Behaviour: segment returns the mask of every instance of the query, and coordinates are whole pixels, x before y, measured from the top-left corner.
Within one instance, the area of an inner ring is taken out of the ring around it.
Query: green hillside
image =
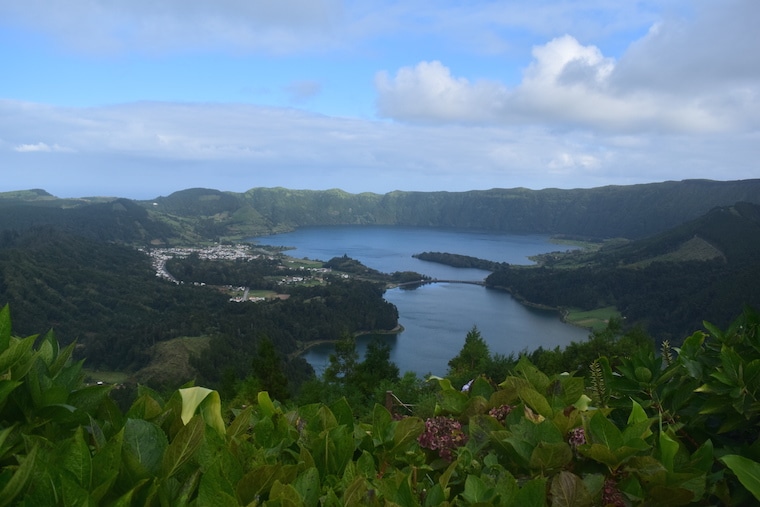
[[[216,287],[174,283],[158,278],[148,256],[132,247],[88,238],[50,227],[0,232],[0,305],[11,304],[19,321],[18,332],[32,334],[32,328],[54,329],[69,341],[78,340],[77,354],[88,359],[88,366],[133,372],[149,363],[153,344],[179,337],[210,337],[213,349],[203,352],[204,366],[196,374],[211,382],[218,382],[225,369],[244,378],[260,340],[265,337],[275,342],[278,353],[284,357],[292,356],[305,342],[336,339],[342,333],[394,328],[397,324],[397,309],[382,299],[382,289],[371,282],[341,279],[324,286],[278,288],[289,298],[253,303],[231,303],[229,294]],[[215,261],[221,273],[244,267],[249,274],[263,272],[280,277],[303,273],[280,268],[280,263],[265,258],[260,261],[260,270],[254,271],[256,260],[243,263]],[[296,357],[286,365],[295,385],[312,375],[312,370],[303,359]],[[188,282],[205,280],[191,277]]]
[[[535,268],[511,267],[495,272],[486,280],[489,285],[507,288],[517,296],[533,303],[563,308],[577,308],[583,310],[614,306],[632,323],[643,323],[649,332],[660,339],[678,340],[691,328],[698,326],[703,318],[726,326],[744,304],[760,306],[760,256],[760,205],[738,202],[736,205],[716,208],[703,216],[666,232],[644,239],[602,249],[595,253],[544,257],[541,266]]]
[[[465,192],[393,192],[386,194],[351,194],[338,190],[315,191],[278,188],[254,188],[242,194],[203,189],[184,190],[144,204],[159,213],[179,219],[197,219],[200,230],[219,235],[257,234],[287,230],[302,226],[329,225],[396,225],[458,228],[527,233],[540,233],[595,238],[623,237],[640,238],[664,231],[704,214],[712,208],[742,201],[760,203],[760,180],[725,182],[700,180],[603,187],[588,189],[560,190],[497,189]]]
[[[100,239],[143,244],[196,244],[200,242],[236,239],[318,225],[396,225],[456,228],[521,233],[537,233],[584,238],[643,238],[680,225],[704,214],[714,207],[731,205],[737,202],[760,203],[760,180],[730,181],[688,180],[684,181],[566,190],[555,189],[533,190],[519,188],[461,192],[403,192],[351,194],[337,189],[318,191],[277,188],[255,188],[243,193],[197,188],[179,191],[167,196],[145,201],[111,198],[58,199],[40,190],[0,193],[0,230],[29,228],[34,225],[51,224]]]

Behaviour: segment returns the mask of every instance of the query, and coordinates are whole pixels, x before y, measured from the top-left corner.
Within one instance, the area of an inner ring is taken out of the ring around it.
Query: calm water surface
[[[386,292],[385,299],[397,306],[404,331],[398,335],[384,335],[379,338],[391,345],[391,358],[402,371],[413,371],[419,375],[430,373],[441,375],[446,373],[448,361],[458,353],[464,342],[465,334],[476,325],[493,353],[506,354],[543,347],[563,346],[573,341],[585,340],[589,331],[562,323],[556,313],[527,308],[515,301],[508,293],[469,284],[439,283],[426,285],[413,290],[393,289]],[[327,260],[344,254],[382,272],[414,271],[439,279],[466,280],[483,280],[490,272],[474,269],[460,269],[414,259],[412,254],[428,251],[448,252],[514,264],[530,264],[529,256],[560,249],[544,235],[519,235],[459,230],[406,227],[358,226],[307,227],[290,233],[254,238],[260,244],[294,247],[288,254],[300,258]],[[324,370],[333,349],[331,345],[312,347],[304,356],[319,374]],[[373,337],[363,336],[358,338],[358,348],[362,353]]]

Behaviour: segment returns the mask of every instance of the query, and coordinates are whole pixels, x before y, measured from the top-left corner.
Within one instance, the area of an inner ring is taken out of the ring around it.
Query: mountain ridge
[[[0,229],[13,228],[11,209],[29,205],[57,209],[96,206],[116,201],[132,203],[147,210],[147,215],[132,222],[133,229],[121,240],[148,243],[195,242],[201,240],[237,239],[292,230],[299,227],[329,225],[393,225],[472,229],[500,232],[545,234],[598,239],[617,237],[636,239],[659,233],[698,217],[715,207],[732,205],[738,202],[760,203],[760,179],[731,181],[689,180],[629,185],[613,185],[584,189],[497,189],[454,192],[395,191],[383,194],[366,192],[354,194],[338,189],[318,190],[254,187],[242,193],[203,188],[186,189],[148,200],[132,200],[121,198],[52,199],[48,197],[22,199],[23,192],[0,193]],[[112,215],[111,223],[119,222]]]

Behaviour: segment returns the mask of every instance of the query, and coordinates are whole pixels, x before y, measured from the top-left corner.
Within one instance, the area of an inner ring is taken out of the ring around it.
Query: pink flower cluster
[[[451,417],[437,416],[426,420],[425,425],[425,431],[418,437],[418,441],[421,447],[433,450],[437,450],[440,457],[448,461],[452,461],[454,450],[466,444],[468,440],[468,436],[464,433],[460,422]]]
[[[605,506],[622,507],[626,507],[626,503],[623,495],[617,487],[616,482],[612,479],[607,479],[604,484],[602,495],[602,502]]]
[[[512,411],[513,407],[509,405],[501,405],[501,406],[490,409],[488,414],[496,419],[503,424],[511,411]]]
[[[578,446],[583,445],[587,443],[584,428],[582,427],[578,427],[573,429],[568,432],[568,442],[574,451]]]

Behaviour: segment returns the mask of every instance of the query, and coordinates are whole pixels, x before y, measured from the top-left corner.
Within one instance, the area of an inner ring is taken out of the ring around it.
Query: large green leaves
[[[725,455],[719,459],[727,465],[738,478],[742,485],[749,490],[756,499],[760,502],[760,463],[738,455]]]

